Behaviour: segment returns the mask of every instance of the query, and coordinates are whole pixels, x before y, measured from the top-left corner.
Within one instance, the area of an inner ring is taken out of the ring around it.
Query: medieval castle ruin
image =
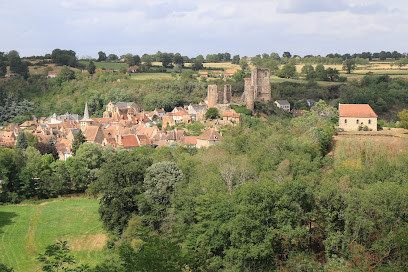
[[[227,84],[229,85],[224,85],[224,91],[218,91],[217,86],[218,85],[209,85],[208,88],[208,93],[206,101],[207,101],[208,107],[209,108],[215,107],[218,105],[222,105],[229,104],[231,103],[232,91],[231,85]]]
[[[244,92],[242,98],[245,102],[248,109],[253,110],[254,108],[254,101],[270,101],[271,99],[270,71],[268,68],[254,68],[251,72],[251,78],[245,78],[245,85]]]

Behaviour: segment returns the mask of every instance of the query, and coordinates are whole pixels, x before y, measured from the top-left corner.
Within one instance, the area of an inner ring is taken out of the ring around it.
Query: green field
[[[39,253],[43,253],[46,246],[54,243],[58,240],[66,240],[73,254],[76,258],[77,263],[85,263],[92,266],[102,259],[103,255],[103,248],[106,243],[107,236],[102,228],[102,224],[99,220],[98,209],[99,205],[97,200],[81,198],[66,198],[64,199],[55,199],[38,204],[31,204],[0,206],[0,262],[8,265],[12,267],[17,271],[39,271],[39,263],[35,260]]]
[[[96,67],[96,69],[100,69],[104,68],[107,69],[111,69],[118,70],[122,68],[129,68],[129,65],[126,63],[107,62],[97,62],[95,61],[94,63]],[[82,64],[86,66],[90,63],[87,61],[80,61],[78,62]]]

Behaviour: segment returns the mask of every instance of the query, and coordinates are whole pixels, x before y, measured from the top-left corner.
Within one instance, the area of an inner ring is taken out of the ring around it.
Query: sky
[[[281,54],[285,51],[302,56],[309,54],[324,56],[329,53],[348,53],[391,51],[408,52],[408,1],[402,0],[262,0],[147,0],[36,0],[0,0],[0,51],[18,50],[21,56],[44,55],[56,48],[74,50],[78,57],[88,56],[97,57],[98,50],[119,55],[130,53],[140,55],[144,53],[153,54],[157,51],[179,53],[192,57],[214,53],[227,52],[244,56],[275,52]]]

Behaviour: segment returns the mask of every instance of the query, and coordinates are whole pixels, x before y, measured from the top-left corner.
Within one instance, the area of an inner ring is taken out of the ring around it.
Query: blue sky
[[[97,56],[97,52],[101,50],[107,53],[123,54],[128,53],[139,54],[161,52],[179,52],[190,57],[202,54],[224,52],[252,56],[263,52],[267,53],[289,51],[293,54],[303,55],[307,54],[350,53],[366,51],[374,52],[384,50],[391,51],[408,52],[408,2],[401,0],[378,1],[374,0],[211,0],[204,1],[188,0],[51,0],[16,0],[12,1],[0,0],[0,51],[18,50],[22,56],[49,54],[55,48],[75,50],[78,56]]]

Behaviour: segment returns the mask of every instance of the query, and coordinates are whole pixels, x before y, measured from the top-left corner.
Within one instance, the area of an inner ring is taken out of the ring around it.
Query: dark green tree
[[[20,131],[22,132],[19,132],[17,139],[16,146],[17,148],[25,150],[28,146],[27,139],[26,135],[24,131]]]
[[[220,117],[220,116],[219,112],[217,108],[209,108],[206,113],[205,116],[206,119],[216,119]]]
[[[106,61],[107,59],[106,53],[102,52],[104,51],[99,51],[98,54],[98,60],[96,60],[100,62],[102,61]]]
[[[89,73],[89,74],[93,75],[95,73],[96,67],[93,61],[90,61],[88,65],[87,69]]]
[[[99,213],[102,221],[106,229],[120,235],[127,225],[129,218],[134,214],[138,214],[139,210],[139,204],[143,196],[144,189],[143,182],[146,169],[152,164],[152,159],[139,156],[133,152],[123,151],[115,154],[109,157],[106,163],[103,164],[100,170],[100,174],[98,180],[91,184],[91,192],[95,195],[101,195]]]
[[[87,69],[89,73],[89,74],[93,75],[95,73],[96,67],[93,61],[90,61],[88,65]]]
[[[116,61],[120,58],[115,54],[109,54],[107,58],[108,58],[109,61]]]
[[[75,156],[76,152],[83,143],[86,142],[85,136],[83,135],[81,130],[74,136],[74,140],[72,144],[72,152]]]
[[[240,56],[238,55],[234,55],[232,59],[232,64],[239,64],[240,58]]]
[[[47,246],[45,252],[37,257],[37,260],[42,263],[42,271],[48,272],[61,271],[76,271],[71,269],[70,269],[75,262],[75,258],[69,254],[70,250],[67,245],[67,241],[59,241],[52,245]]]
[[[356,63],[354,59],[350,59],[346,60],[343,64],[343,70],[345,70],[347,74],[348,74],[352,73],[350,72],[356,69],[357,68]]]
[[[283,78],[292,78],[296,77],[296,66],[292,64],[286,64],[279,70],[276,73],[277,76]]]

